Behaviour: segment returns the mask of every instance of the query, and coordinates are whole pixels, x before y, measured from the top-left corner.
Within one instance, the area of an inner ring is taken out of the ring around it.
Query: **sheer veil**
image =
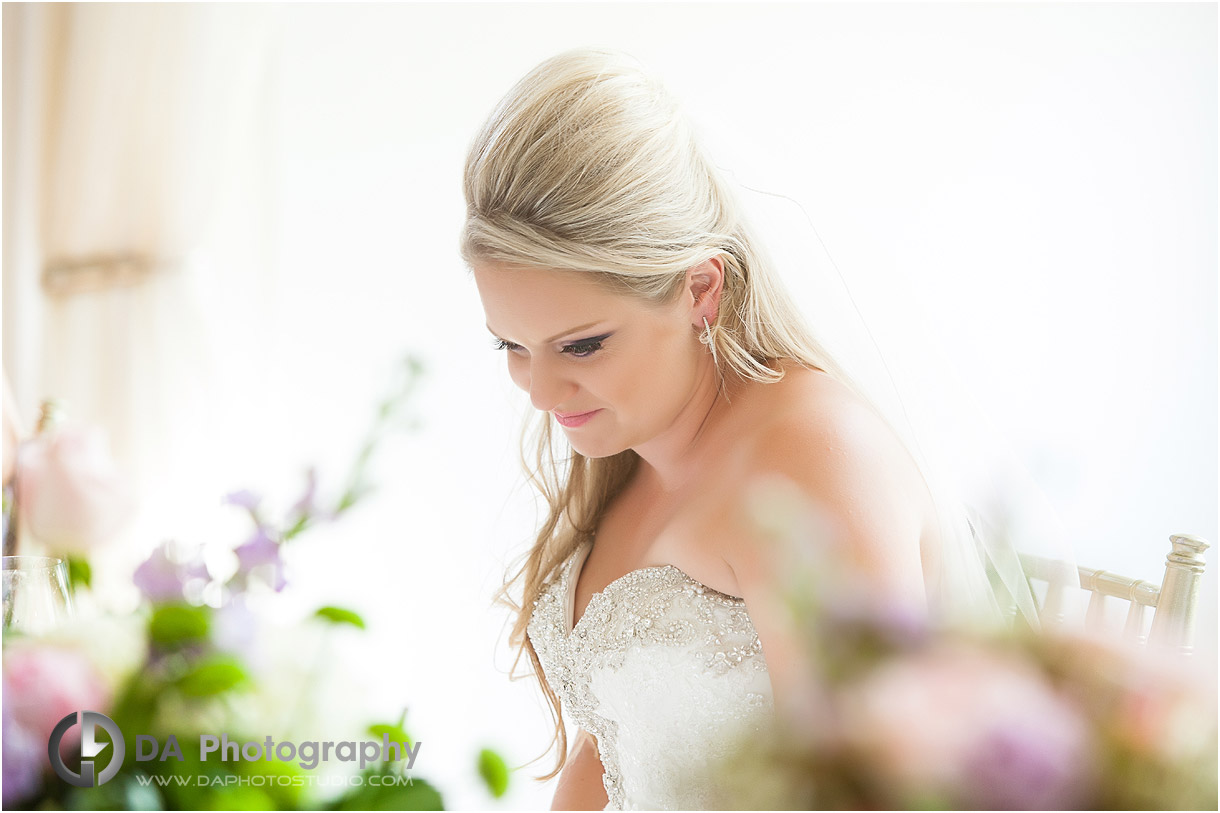
[[[918,463],[936,503],[942,541],[940,573],[925,574],[932,606],[948,623],[985,624],[1020,618],[1036,629],[1039,623],[1036,600],[1020,564],[1020,554],[1033,554],[1063,562],[1061,586],[1079,586],[1070,545],[1050,502],[989,421],[932,333],[913,282],[903,278],[902,269],[840,269],[804,207],[793,198],[745,186],[726,171],[754,230],[819,341],[893,426]]]

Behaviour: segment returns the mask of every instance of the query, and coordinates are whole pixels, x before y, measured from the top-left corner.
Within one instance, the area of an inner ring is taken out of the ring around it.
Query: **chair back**
[[[1188,535],[1170,536],[1171,550],[1166,559],[1164,577],[1159,585],[1087,567],[1077,567],[1073,575],[1070,563],[1021,553],[1022,566],[1036,596],[1042,595],[1039,618],[1043,625],[1053,626],[1065,623],[1068,603],[1068,590],[1074,589],[1078,580],[1079,588],[1090,593],[1085,618],[1086,628],[1097,630],[1105,628],[1107,604],[1111,599],[1129,603],[1121,635],[1134,642],[1164,648],[1183,654],[1193,651],[1199,587],[1205,564],[1202,553],[1210,546],[1204,540]],[[1149,610],[1152,615],[1151,624],[1146,623]]]

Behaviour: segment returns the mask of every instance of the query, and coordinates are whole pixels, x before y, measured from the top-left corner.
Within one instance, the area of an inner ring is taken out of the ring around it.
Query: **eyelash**
[[[587,358],[593,355],[602,349],[602,345],[603,339],[598,338],[565,346],[561,352],[568,353],[578,358]]]
[[[588,358],[602,349],[603,342],[607,337],[596,338],[564,346],[561,352],[569,354],[577,358]],[[500,339],[495,339],[494,344],[497,350],[513,350],[518,349],[519,345]]]

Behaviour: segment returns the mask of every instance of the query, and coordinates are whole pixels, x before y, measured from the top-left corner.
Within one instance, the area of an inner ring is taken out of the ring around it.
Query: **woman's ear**
[[[721,257],[715,256],[687,270],[687,289],[691,298],[692,309],[691,314],[692,324],[702,331],[704,317],[710,323],[714,322],[718,314],[724,279],[724,264]]]

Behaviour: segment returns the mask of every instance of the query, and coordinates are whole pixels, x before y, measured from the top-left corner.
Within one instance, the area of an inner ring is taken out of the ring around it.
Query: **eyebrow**
[[[543,344],[550,344],[567,335],[593,327],[599,324],[603,320],[600,320],[572,328],[561,332],[545,340]],[[499,334],[488,325],[485,325],[489,331],[495,336],[499,337]]]

